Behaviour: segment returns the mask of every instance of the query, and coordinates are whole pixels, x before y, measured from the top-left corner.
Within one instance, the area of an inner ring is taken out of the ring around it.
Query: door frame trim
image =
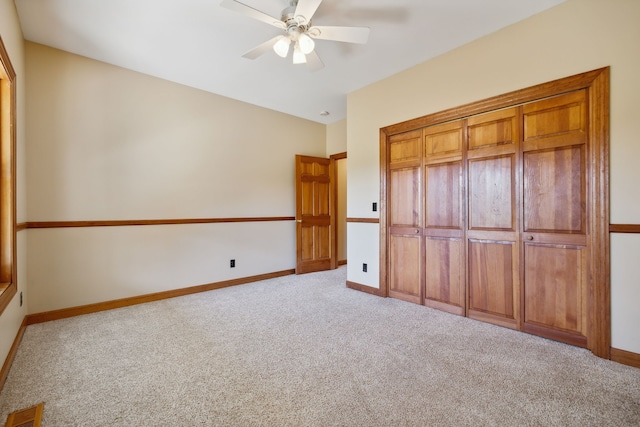
[[[333,210],[331,211],[332,225],[332,240],[331,269],[336,269],[339,265],[340,260],[338,258],[338,225],[337,221],[338,211],[338,171],[336,165],[336,161],[340,160],[347,159],[347,152],[335,153],[337,154],[330,155],[330,168],[332,172],[332,180],[330,184],[332,191],[333,197],[332,201],[333,205]],[[346,235],[346,229],[344,231]]]
[[[389,295],[388,268],[388,235],[389,211],[387,207],[388,199],[388,139],[393,135],[475,115],[514,106],[581,89],[587,89],[589,110],[588,161],[591,162],[593,172],[588,177],[589,183],[588,206],[590,217],[599,221],[590,221],[588,228],[592,249],[588,259],[589,267],[588,302],[587,318],[588,326],[588,348],[598,357],[610,359],[611,331],[611,313],[609,215],[609,137],[610,67],[605,67],[507,93],[403,122],[385,127],[380,130],[380,294],[385,297]]]

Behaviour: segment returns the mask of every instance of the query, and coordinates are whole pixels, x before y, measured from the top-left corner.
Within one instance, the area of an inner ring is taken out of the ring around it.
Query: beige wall
[[[640,199],[637,195],[637,184],[640,180],[640,170],[637,166],[640,150],[637,137],[638,109],[640,102],[640,56],[637,51],[640,38],[640,2],[636,0],[570,0],[565,3],[377,83],[350,94],[348,100],[349,204],[348,217],[373,217],[369,209],[371,201],[379,199],[379,128],[410,119],[544,82],[611,65],[611,223],[640,223]],[[640,263],[624,261],[623,253],[637,253],[639,235],[612,239],[612,293],[613,347],[640,353],[640,312],[637,307],[640,296]],[[379,287],[378,268],[378,225],[350,224],[348,248],[350,264],[347,279],[373,287]],[[362,273],[357,267],[362,262],[369,262],[371,273]]]
[[[0,35],[7,50],[11,62],[17,76],[17,145],[16,149],[17,157],[17,222],[23,222],[26,217],[25,142],[26,138],[25,115],[25,74],[24,43],[13,0],[0,0]],[[15,338],[26,312],[28,296],[27,287],[26,254],[26,232],[22,231],[18,235],[17,241],[18,285],[17,293],[0,317],[0,361],[4,361]],[[21,308],[19,302],[19,296],[22,291],[25,304]]]
[[[295,216],[294,154],[325,156],[326,126],[176,84],[36,44],[26,42],[27,104],[29,143],[27,152],[29,221],[61,221],[286,216]],[[258,223],[28,230],[30,289],[29,313],[33,313],[294,268],[295,262],[294,221]],[[235,259],[237,268],[229,269],[229,259]]]
[[[338,234],[337,243],[337,252],[338,260],[342,261],[347,259],[347,225],[346,221],[347,203],[347,159],[343,159],[336,162],[336,173],[338,178],[337,197],[337,230]],[[328,125],[327,124],[326,131],[327,136],[326,151],[327,156],[339,153],[347,152],[347,120],[341,120]]]
[[[326,133],[327,137],[326,148],[326,156],[339,153],[346,152],[347,150],[347,120],[341,120],[326,126]]]

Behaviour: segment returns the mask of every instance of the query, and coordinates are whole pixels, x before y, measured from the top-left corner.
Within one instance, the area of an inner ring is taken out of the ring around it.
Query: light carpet
[[[36,325],[28,326],[0,398],[0,416],[45,401],[43,426],[513,426],[640,426],[640,370],[595,357],[586,350],[393,299],[384,299],[345,288],[346,267],[334,271],[286,277]]]

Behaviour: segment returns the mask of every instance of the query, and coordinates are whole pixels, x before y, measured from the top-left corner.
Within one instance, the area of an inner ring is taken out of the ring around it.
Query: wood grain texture
[[[524,232],[545,231],[571,233],[584,233],[586,229],[585,219],[586,213],[586,193],[585,185],[586,173],[584,161],[584,146],[576,145],[548,150],[529,152],[524,153],[524,192],[525,214]]]
[[[469,160],[468,167],[469,195],[468,200],[469,229],[515,230],[515,176],[516,163],[515,154],[506,156]]]
[[[7,79],[11,81],[14,81],[16,77],[16,73],[10,61],[8,53],[4,44],[0,36],[0,79]]]
[[[570,248],[565,245],[559,246],[532,244],[526,243],[525,248],[525,302],[524,319],[525,323],[540,326],[547,326],[553,329],[558,329],[586,337],[586,320],[587,310],[586,291],[587,287],[586,249],[582,247]]]
[[[389,296],[418,304],[422,304],[422,291],[423,261],[422,244],[420,235],[411,235],[407,236],[394,233],[390,236],[389,243],[389,251],[390,255],[389,264],[390,271],[389,284]]]
[[[380,218],[356,218],[350,217],[346,219],[346,222],[351,223],[361,223],[378,224],[381,222]]]
[[[589,263],[590,282],[588,288],[589,309],[588,322],[588,347],[597,357],[610,358],[611,340],[611,299],[610,238],[608,231],[610,220],[610,163],[609,159],[610,117],[610,68],[599,69],[588,89],[589,121],[589,138],[590,152],[588,161],[593,171],[589,177],[589,216],[594,220],[588,225],[592,241]]]
[[[454,161],[454,162],[429,165],[425,166],[425,226],[428,228],[447,228],[462,229],[462,161]]]
[[[40,427],[44,408],[44,402],[28,408],[10,413],[7,418],[6,427]]]
[[[422,205],[421,172],[419,167],[411,167],[413,168],[394,169],[390,170],[389,179],[389,198],[390,202],[389,213],[390,226],[421,227]]]
[[[524,281],[524,329],[529,332],[583,346],[587,343],[588,293],[589,282],[588,273],[590,262],[587,258],[592,242],[587,235],[587,224],[597,219],[588,217],[587,207],[588,191],[587,177],[595,173],[587,159],[589,149],[588,130],[588,118],[586,114],[587,90],[581,90],[528,104],[523,107],[524,135],[523,149]],[[576,241],[584,242],[575,246]]]
[[[609,68],[605,67],[580,74],[563,78],[549,82],[500,95],[428,115],[389,126],[381,129],[386,135],[390,136],[400,133],[414,130],[440,123],[472,116],[522,104],[549,97],[589,87],[593,88],[606,72],[607,81],[603,82],[602,89],[598,88],[601,97],[608,99],[608,78]],[[608,114],[606,123],[608,127]]]
[[[402,134],[395,135],[389,139],[389,164],[391,169],[410,167],[420,165],[422,131],[413,131]]]
[[[640,224],[610,224],[609,228],[609,232],[614,233],[640,233]]]
[[[355,282],[350,281],[346,281],[346,285],[348,288],[367,293],[373,295],[383,297],[385,297],[379,288],[375,288],[370,286],[363,285]]]
[[[294,274],[294,269],[275,272],[217,282],[184,288],[109,301],[33,314],[30,314],[25,317],[26,325],[41,323],[66,318],[135,305],[202,292],[259,281]]]
[[[615,348],[611,348],[610,352],[612,361],[634,367],[640,368],[640,354],[619,349]]]
[[[519,188],[519,160],[520,142],[519,107],[469,117],[467,121],[468,131],[466,174],[467,190],[466,246],[467,258],[467,313],[472,318],[511,328],[518,328],[521,310],[520,301],[521,289],[519,255],[518,226],[520,193]]]
[[[586,136],[588,119],[585,101],[586,97],[586,90],[579,90],[560,96],[523,105],[523,141],[525,149],[532,140],[556,138],[560,137],[567,142],[575,140],[579,143],[584,143]]]
[[[465,290],[464,245],[461,238],[454,239],[433,237],[425,238],[425,280],[424,305],[442,309],[443,304],[454,306],[445,310],[457,314],[463,314],[465,305]]]
[[[472,241],[468,245],[469,257],[468,261],[469,293],[469,310],[477,311],[487,314],[516,321],[518,299],[516,292],[516,285],[513,271],[517,269],[516,262],[517,249],[514,242]]]
[[[389,271],[388,294],[393,297],[416,303],[422,303],[424,249],[422,242],[423,210],[422,169],[422,131],[415,131],[396,135],[390,139],[388,172],[387,197],[388,203],[386,213],[390,236],[387,242],[389,254],[388,265]],[[398,147],[410,147],[405,149],[397,149],[394,155],[393,146]]]
[[[15,220],[16,216],[16,133],[17,93],[16,75],[3,42],[0,37],[0,172],[1,176],[0,183],[0,284],[0,314],[3,312],[17,292],[17,261]]]
[[[469,152],[483,148],[494,146],[511,145],[518,141],[519,137],[517,118],[517,108],[510,108],[475,116],[469,117],[467,121],[467,125],[468,141],[467,145]]]
[[[436,132],[424,139],[422,166],[461,160],[463,164],[464,200],[463,221],[467,221],[468,200],[482,185],[470,190],[467,161],[511,157],[511,188],[491,188],[492,179],[483,172],[504,169],[500,162],[476,170],[475,183],[484,182],[484,210],[495,200],[510,192],[514,205],[511,214],[476,216],[476,224],[482,227],[465,229],[463,238],[496,243],[513,242],[515,248],[511,255],[516,267],[513,271],[514,320],[481,311],[469,311],[468,316],[484,320],[497,319],[496,323],[588,347],[596,356],[608,358],[611,343],[609,232],[638,232],[640,227],[609,225],[609,68],[606,67],[520,90],[393,125],[380,129],[381,215],[380,240],[381,290],[388,292],[390,278],[394,273],[389,265],[390,238],[394,231],[406,233],[421,229],[390,224],[390,172],[400,168],[388,166],[388,142],[420,130],[427,134],[427,128],[463,119],[462,136],[464,140],[461,154],[455,151],[454,136]],[[579,280],[573,293],[583,295],[585,282],[588,296],[582,299],[582,327],[586,325],[587,341],[582,334],[531,323],[527,325],[515,311],[523,312],[525,305],[524,287],[525,271],[520,265],[525,265],[525,242],[519,239],[534,239],[537,244],[587,248],[580,275],[587,281]],[[433,234],[434,229],[424,228],[422,236],[456,237]],[[502,229],[511,215],[511,227]],[[423,179],[429,176],[427,170],[423,169]],[[523,190],[526,178],[529,192]],[[556,188],[569,185],[569,191]],[[526,219],[529,231],[523,231]],[[534,207],[529,216],[523,214]],[[568,202],[569,212],[563,211]],[[423,211],[428,216],[428,207]]]
[[[424,266],[423,279],[423,305],[457,314],[465,314],[465,282],[463,230],[464,224],[463,213],[464,209],[463,194],[463,169],[464,124],[462,120],[439,125],[435,125],[424,129],[424,199],[425,225],[423,242],[424,250],[423,260]]]
[[[4,385],[16,355],[18,349],[23,337],[27,325],[28,325],[26,317],[25,317],[22,322],[21,326],[19,328],[15,338],[3,364],[2,369],[0,372],[0,392]]]
[[[452,157],[456,158],[461,155],[463,147],[463,125],[462,121],[456,121],[452,122],[431,126],[423,130],[424,140],[424,156],[430,161],[447,159]]]
[[[296,273],[299,274],[330,269],[335,266],[335,256],[333,252],[333,235],[332,230],[335,226],[332,179],[334,171],[334,162],[327,158],[296,155],[295,160],[296,179],[295,183],[296,193]]]
[[[382,297],[388,297],[389,293],[388,272],[388,240],[389,232],[388,228],[389,220],[388,197],[388,172],[389,168],[388,153],[388,134],[384,129],[380,129],[379,135],[380,181],[379,226],[379,289]]]
[[[582,347],[587,347],[587,338],[581,335],[558,329],[553,329],[548,327],[530,323],[524,323],[523,331],[531,334],[577,346]]]
[[[331,202],[334,207],[334,215],[331,215],[330,226],[332,231],[331,242],[331,269],[334,269],[343,264],[339,264],[343,261],[345,265],[347,260],[338,260],[338,249],[339,235],[341,228],[345,228],[345,230],[341,232],[346,236],[346,224],[339,224],[338,218],[339,214],[339,190],[338,192],[339,184],[339,175],[336,163],[337,161],[347,159],[347,152],[333,154],[329,157],[331,164],[331,184],[330,182],[332,198]]]
[[[146,226],[169,225],[193,224],[229,223],[252,222],[287,221],[294,221],[295,217],[284,216],[282,217],[248,217],[226,218],[198,218],[176,219],[131,220],[107,220],[85,221],[40,221],[23,223],[25,229],[56,228],[95,227],[110,227],[133,226]]]

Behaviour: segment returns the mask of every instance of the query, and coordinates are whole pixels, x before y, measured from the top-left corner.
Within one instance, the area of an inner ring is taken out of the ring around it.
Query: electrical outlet
[[[362,270],[363,272],[367,272],[367,263],[363,263]]]
[[[235,259],[231,259],[230,262],[230,268],[235,268]]]
[[[377,211],[377,202],[373,202],[372,205],[372,211],[375,212]]]

